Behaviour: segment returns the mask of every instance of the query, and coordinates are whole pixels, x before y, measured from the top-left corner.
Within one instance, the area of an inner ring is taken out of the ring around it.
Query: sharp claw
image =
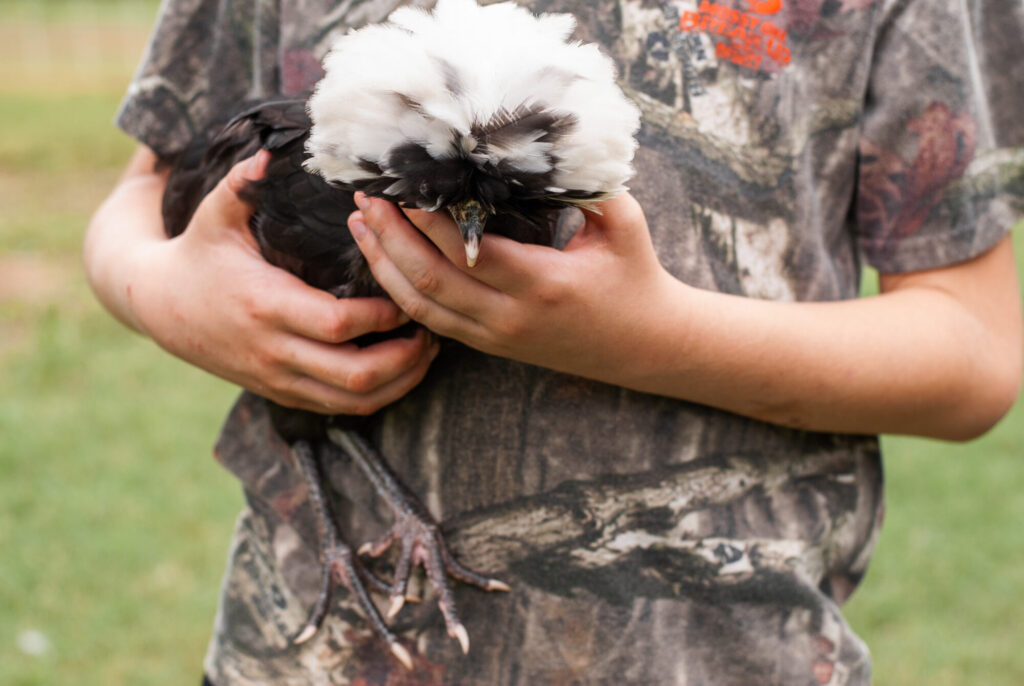
[[[312,623],[307,625],[293,641],[294,644],[300,644],[304,643],[314,636],[317,632],[318,628],[316,624]]]
[[[468,654],[469,648],[469,637],[466,628],[461,623],[456,625],[450,633],[450,636],[458,641],[464,654]]]
[[[405,602],[404,596],[400,595],[393,597],[386,614],[387,619],[393,619],[403,607]]]
[[[385,614],[389,620],[399,613],[407,600],[411,602],[415,599],[407,596],[410,566],[422,565],[430,582],[439,592],[439,603],[452,639],[457,640],[464,654],[468,654],[470,643],[468,632],[457,616],[455,604],[447,576],[489,591],[511,591],[510,587],[502,581],[485,577],[465,567],[452,557],[446,546],[438,524],[413,494],[394,475],[385,461],[358,432],[332,427],[327,432],[330,442],[355,461],[373,485],[375,490],[390,506],[395,517],[390,533],[377,543],[366,543],[359,548],[359,555],[379,556],[394,544],[399,548],[389,606]],[[411,661],[406,650],[395,642],[388,641],[396,658],[411,669]],[[377,629],[382,636],[390,633],[383,622]],[[373,606],[368,602],[367,614],[371,613]]]
[[[497,591],[510,592],[511,590],[510,586],[496,579],[489,579],[486,586],[486,590],[491,591]]]
[[[407,649],[399,643],[393,642],[388,645],[390,645],[390,649],[394,656],[409,670],[413,670],[413,665],[411,656]]]

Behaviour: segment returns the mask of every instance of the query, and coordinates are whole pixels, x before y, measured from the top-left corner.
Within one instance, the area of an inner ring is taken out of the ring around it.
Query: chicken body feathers
[[[346,226],[347,216],[356,209],[351,193],[327,183],[323,178],[304,169],[305,147],[311,124],[306,108],[306,98],[254,102],[222,127],[207,136],[197,138],[181,156],[172,170],[163,202],[163,213],[168,234],[173,237],[184,230],[202,199],[235,164],[253,155],[262,148],[272,153],[264,178],[247,186],[240,196],[255,208],[250,227],[267,261],[294,274],[310,285],[331,292],[340,297],[382,295]]]

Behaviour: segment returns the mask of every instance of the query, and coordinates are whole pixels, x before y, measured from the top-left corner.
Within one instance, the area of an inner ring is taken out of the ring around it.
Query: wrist
[[[628,385],[636,390],[675,397],[682,397],[681,389],[686,388],[692,360],[692,340],[698,336],[699,324],[700,290],[686,284],[662,268],[645,303],[640,308],[644,314],[642,325],[638,329],[643,338],[643,354],[637,356],[636,376]]]
[[[699,291],[677,279],[660,267],[656,275],[631,292],[606,330],[611,333],[612,342],[606,349],[610,354],[599,361],[597,370],[589,376],[598,380],[638,391],[681,398],[680,389],[686,387],[686,379],[691,363],[687,351],[695,334],[691,322]]]

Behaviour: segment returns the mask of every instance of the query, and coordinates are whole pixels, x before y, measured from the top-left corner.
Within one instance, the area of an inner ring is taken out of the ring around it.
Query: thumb
[[[626,249],[636,244],[639,239],[650,243],[649,231],[643,211],[640,205],[630,193],[623,193],[598,204],[594,210],[584,210],[585,222],[569,242],[564,250],[578,249],[596,243],[605,243],[614,249],[619,248]]]
[[[247,226],[253,212],[253,207],[240,196],[250,183],[264,177],[271,154],[262,148],[257,154],[234,165],[231,169],[203,201],[200,210],[208,218],[215,218],[216,225],[233,227]]]

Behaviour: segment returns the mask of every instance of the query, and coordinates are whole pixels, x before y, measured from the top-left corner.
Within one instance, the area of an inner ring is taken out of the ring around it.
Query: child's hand
[[[349,224],[378,281],[410,317],[442,335],[456,339],[482,351],[596,379],[629,385],[637,352],[638,338],[657,323],[655,313],[671,279],[658,262],[641,208],[630,195],[621,196],[601,204],[602,214],[586,213],[586,222],[562,252],[549,247],[523,244],[485,233],[477,266],[467,267],[459,230],[445,212],[407,211],[408,220],[395,205],[357,194],[363,210],[352,215]]]
[[[629,195],[602,203],[602,215],[587,214],[586,224],[562,251],[485,235],[476,268],[466,267],[460,232],[443,213],[409,212],[409,221],[396,206],[375,199],[350,217],[349,224],[377,279],[408,315],[433,330],[483,351],[641,391],[682,399],[799,429],[854,433],[906,433],[959,440],[979,436],[1007,412],[1020,390],[1022,325],[1013,252],[1009,237],[984,254],[963,263],[908,275],[883,275],[879,297],[833,302],[776,302],[696,289],[672,277],[657,261],[640,207]]]
[[[411,339],[394,339],[361,349],[347,341],[369,332],[391,330],[407,320],[395,305],[384,298],[338,299],[265,262],[247,225],[253,210],[237,196],[247,182],[263,176],[268,155],[261,154],[236,166],[201,204],[187,231],[171,241],[150,241],[134,252],[128,285],[129,303],[134,322],[160,345],[182,359],[284,405],[325,413],[368,414],[400,398],[421,381],[437,349],[424,330]]]

